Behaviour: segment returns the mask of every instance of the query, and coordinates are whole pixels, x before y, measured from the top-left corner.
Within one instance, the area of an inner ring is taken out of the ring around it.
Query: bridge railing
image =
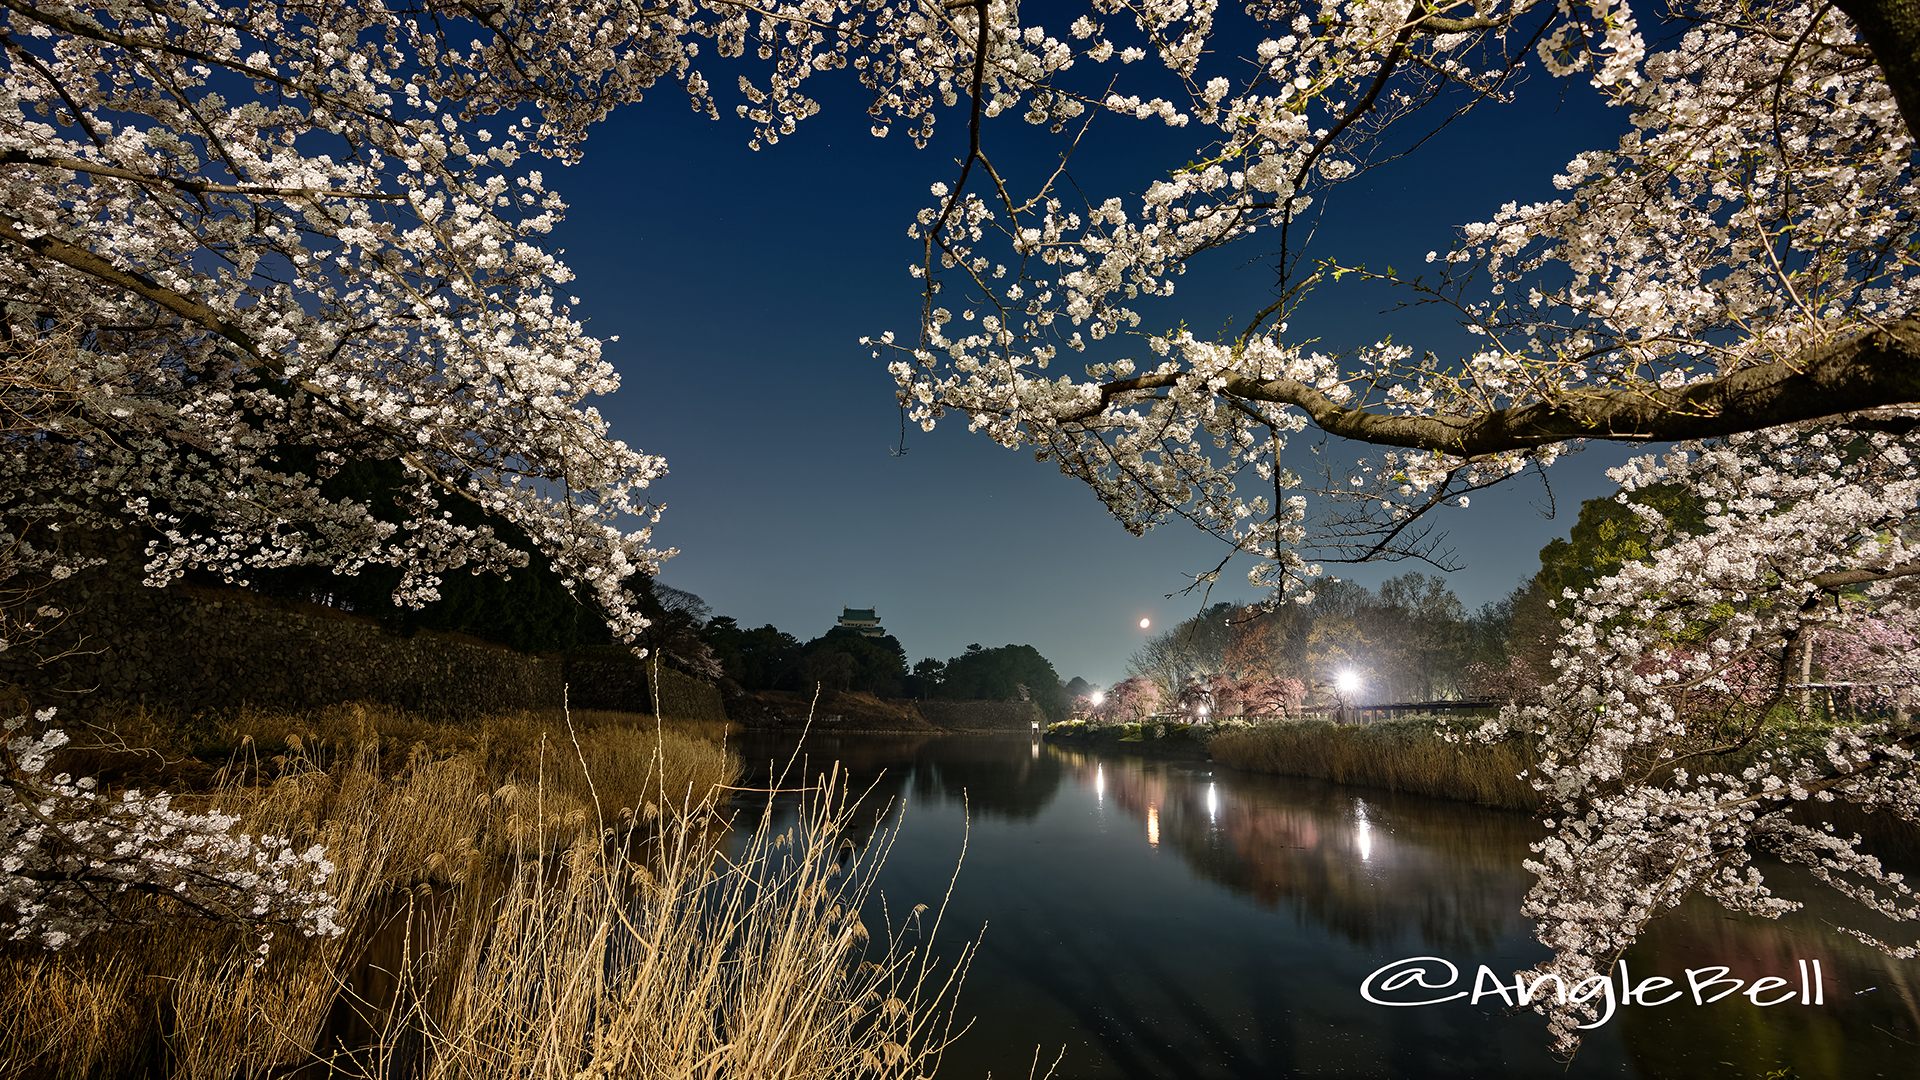
[[[1243,719],[1258,723],[1316,721],[1350,724],[1368,724],[1407,715],[1442,713],[1447,714],[1494,714],[1505,703],[1504,699],[1492,697],[1473,697],[1416,701],[1401,701],[1312,709],[1285,716],[1266,714],[1242,717],[1217,717],[1213,719]],[[1146,717],[1147,722],[1176,723],[1195,723],[1195,719],[1187,714],[1165,713]]]

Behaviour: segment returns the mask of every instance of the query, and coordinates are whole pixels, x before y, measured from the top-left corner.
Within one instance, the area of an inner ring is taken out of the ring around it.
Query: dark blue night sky
[[[826,630],[843,605],[875,607],[910,655],[946,658],[973,644],[1033,643],[1065,677],[1118,680],[1149,616],[1158,630],[1196,612],[1200,594],[1167,598],[1221,558],[1219,543],[1176,521],[1137,539],[1112,522],[1082,483],[966,430],[965,419],[951,416],[931,435],[910,427],[904,457],[892,453],[902,435],[890,375],[857,339],[889,329],[911,338],[919,311],[918,284],[905,273],[918,248],[905,232],[933,182],[953,179],[966,134],[962,110],[949,110],[929,148],[871,136],[858,87],[846,78],[822,112],[777,146],[754,152],[724,93],[720,122],[692,113],[670,86],[596,128],[582,165],[547,172],[572,208],[554,240],[579,278],[567,287],[599,336],[624,380],[620,394],[598,403],[619,439],[667,458],[671,472],[652,492],[667,507],[655,543],[680,549],[660,577],[752,627],[770,622],[805,640]],[[1334,190],[1313,246],[1318,254],[1406,270],[1451,245],[1457,225],[1490,217],[1504,201],[1554,198],[1551,178],[1575,152],[1613,145],[1625,115],[1601,107],[1584,81],[1562,83],[1535,72],[1515,105],[1485,104],[1411,156]],[[1439,521],[1462,568],[1449,581],[1469,609],[1501,596],[1537,567],[1537,549],[1569,527],[1581,501],[1612,490],[1602,471],[1629,456],[1626,449],[1597,445],[1552,469],[1558,518],[1542,518],[1548,494],[1531,478],[1476,495],[1471,510],[1447,509]],[[1401,299],[1384,288],[1345,284],[1316,291],[1288,331],[1336,350],[1392,336],[1399,342],[1458,356],[1463,335],[1432,313],[1381,315]],[[1072,164],[1075,177],[1094,199],[1137,192],[1192,155],[1199,132],[1103,117]],[[1174,297],[1144,310],[1150,326],[1184,323],[1203,334],[1264,307],[1274,278],[1249,241],[1191,269]],[[1011,116],[987,124],[986,142],[1004,168],[1051,166],[1059,146]],[[1367,584],[1430,565],[1407,563],[1327,568]],[[1215,590],[1214,599],[1251,599],[1242,559]],[[1309,473],[1311,438],[1293,441],[1294,468]]]

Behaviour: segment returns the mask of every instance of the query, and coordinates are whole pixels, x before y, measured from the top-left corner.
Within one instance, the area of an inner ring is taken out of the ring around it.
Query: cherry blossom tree
[[[1146,719],[1159,711],[1163,701],[1161,690],[1154,680],[1141,676],[1134,676],[1120,682],[1108,689],[1101,703],[1092,710],[1092,717],[1103,723],[1127,723]]]
[[[347,575],[382,563],[401,570],[395,603],[427,603],[447,572],[512,572],[532,556],[502,538],[521,535],[629,643],[648,625],[626,581],[671,553],[648,546],[658,509],[644,495],[665,464],[613,437],[589,400],[619,383],[564,291],[573,274],[543,242],[566,209],[542,167],[576,162],[591,124],[658,85],[717,115],[708,85],[692,64],[704,42],[725,59],[757,51],[766,90],[742,84],[757,141],[770,145],[816,107],[797,90],[811,73],[854,64],[876,85],[923,88],[874,107],[926,132],[940,57],[917,58],[920,15],[813,1],[764,12],[739,4],[539,3],[333,4],[7,0],[0,21],[0,650],[35,645],[66,613],[47,600],[52,585],[94,564],[75,532],[138,525],[148,530],[146,581],[158,587],[197,567],[244,585],[261,568],[317,564]],[[174,820],[164,802],[109,806],[67,779],[27,794],[28,777],[9,787],[5,894],[21,929],[52,945],[78,932],[46,917],[45,873],[90,889],[102,873],[127,886],[234,887],[215,852],[241,857],[215,819]],[[179,883],[126,860],[101,862],[87,845],[117,828],[188,869]],[[356,461],[399,465],[398,511],[381,512],[338,479]],[[454,523],[452,500],[467,500],[510,529]],[[35,824],[29,811],[45,805],[71,817]]]
[[[1175,712],[1190,722],[1196,722],[1211,716],[1218,707],[1214,692],[1216,683],[1212,676],[1196,676],[1185,678],[1179,686],[1174,698]]]
[[[1636,460],[1616,473],[1651,542],[1652,555],[1557,603],[1568,615],[1553,662],[1557,674],[1535,703],[1511,705],[1480,731],[1485,738],[1529,731],[1540,740],[1535,780],[1549,832],[1528,865],[1539,878],[1525,905],[1556,954],[1541,970],[1574,981],[1606,972],[1649,920],[1698,891],[1737,911],[1770,917],[1799,906],[1774,894],[1751,859],[1762,852],[1805,865],[1821,880],[1869,910],[1896,921],[1920,919],[1920,902],[1907,882],[1823,819],[1818,806],[1838,800],[1913,823],[1920,819],[1920,779],[1913,766],[1920,730],[1896,703],[1911,701],[1918,673],[1902,648],[1914,640],[1911,523],[1920,477],[1906,447],[1888,433],[1822,425],[1770,429]],[[1707,516],[1699,533],[1676,531],[1657,509],[1631,501],[1634,491],[1659,483],[1683,483],[1703,500]],[[1854,685],[1854,717],[1817,724],[1804,681],[1817,660],[1830,680]],[[1560,1045],[1572,1047],[1589,1012],[1551,1007]],[[1920,947],[1842,929],[1899,957],[1914,958]]]
[[[916,335],[881,334],[905,410],[925,427],[949,413],[1082,479],[1129,529],[1182,517],[1258,561],[1251,580],[1282,597],[1309,597],[1317,552],[1348,559],[1423,553],[1425,515],[1593,439],[1686,444],[1622,471],[1622,482],[1688,484],[1711,502],[1704,531],[1673,537],[1569,603],[1555,683],[1492,729],[1535,731],[1548,756],[1538,776],[1554,817],[1529,906],[1566,974],[1600,969],[1654,915],[1693,889],[1761,915],[1781,909],[1747,860],[1761,844],[1802,860],[1878,911],[1913,915],[1904,884],[1796,812],[1831,797],[1916,818],[1912,727],[1904,715],[1832,729],[1820,754],[1768,741],[1808,635],[1870,617],[1906,632],[1917,376],[1913,139],[1920,116],[1920,17],[1894,0],[1675,0],[1650,51],[1638,12],[1615,0],[1254,3],[1231,35],[1212,0],[1103,0],[1052,33],[1005,0],[664,4],[453,1],[419,7],[4,2],[0,223],[8,452],[0,461],[0,580],[83,571],[47,538],[56,525],[139,522],[157,531],[147,571],[156,585],[195,565],[244,581],[253,568],[301,563],[404,566],[397,601],[430,599],[439,575],[458,568],[510,570],[528,554],[441,516],[445,499],[468,499],[514,525],[630,639],[642,626],[621,581],[654,563],[644,491],[665,464],[610,438],[587,400],[616,381],[561,290],[571,273],[540,241],[565,208],[536,164],[577,159],[591,123],[663,82],[717,114],[700,47],[740,64],[738,113],[769,146],[818,110],[807,80],[847,67],[872,91],[873,132],[929,141],[938,109],[966,104],[966,152],[911,227],[924,312]],[[1316,206],[1386,155],[1381,138],[1475,102],[1523,92],[1514,77],[1532,65],[1588,85],[1631,118],[1631,133],[1568,163],[1559,200],[1501,207],[1416,278],[1362,269],[1304,247]],[[1191,158],[1144,175],[1132,194],[1081,193],[1060,166],[1027,183],[995,162],[986,124],[1005,113],[1077,141],[1117,117],[1195,131]],[[1288,337],[1287,318],[1318,283],[1351,274],[1454,308],[1481,345],[1453,357],[1386,342],[1337,356]],[[1267,239],[1282,277],[1274,301],[1219,340],[1157,327],[1189,260]],[[1309,427],[1381,447],[1352,478],[1314,488],[1282,463],[1289,440]],[[407,478],[402,521],[383,520],[325,483],[354,458],[400,462]],[[1766,695],[1730,692],[1734,661],[1778,676]],[[1100,342],[1096,363],[1066,374],[1049,366]],[[13,621],[53,620],[25,600]]]
[[[589,400],[619,383],[564,291],[573,274],[543,242],[566,209],[541,166],[577,162],[592,123],[661,86],[717,117],[711,86],[693,65],[704,43],[723,63],[752,50],[762,62],[739,84],[756,145],[772,144],[819,107],[800,91],[812,74],[851,66],[876,89],[876,132],[901,123],[923,142],[962,62],[952,50],[919,44],[928,31],[972,41],[985,12],[812,1],[761,8],[737,3],[440,3],[413,5],[8,0],[0,15],[0,178],[0,440],[0,588],[9,589],[0,644],[45,634],[44,584],[86,567],[57,531],[139,523],[155,533],[145,571],[156,586],[199,566],[241,583],[260,567],[317,564],[350,574],[372,563],[401,568],[396,603],[428,602],[449,570],[509,572],[529,559],[489,526],[453,525],[442,506],[464,499],[517,528],[628,642],[646,623],[622,583],[670,553],[647,546],[658,510],[644,495],[666,464],[611,436]],[[383,515],[331,481],[353,460],[398,463],[404,473],[399,512]]]
[[[1823,7],[1720,0],[1675,7],[1676,47],[1649,55],[1627,5],[1522,3],[1255,5],[1271,34],[1215,70],[1205,64],[1213,6],[1178,3],[1122,7],[1181,89],[1180,98],[1077,97],[1043,81],[1046,43],[994,39],[986,113],[1025,106],[1029,121],[1058,124],[1086,113],[1117,113],[1202,130],[1193,159],[1129,197],[1074,203],[1056,172],[1031,194],[1015,194],[980,148],[919,219],[928,315],[917,343],[878,339],[901,354],[891,365],[912,416],[928,427],[952,409],[1002,444],[1025,446],[1091,485],[1113,514],[1135,531],[1180,516],[1259,559],[1254,583],[1298,591],[1316,576],[1303,545],[1349,559],[1421,552],[1420,516],[1534,464],[1550,464],[1572,439],[1674,442],[1911,403],[1919,326],[1912,321],[1912,118],[1920,116],[1913,19],[1873,0]],[[1557,76],[1580,72],[1635,125],[1617,147],[1579,155],[1556,181],[1569,199],[1501,209],[1416,280],[1307,257],[1299,239],[1315,201],[1383,156],[1381,134],[1420,122],[1422,105],[1513,94],[1512,77],[1535,60]],[[1353,273],[1410,289],[1412,300],[1451,303],[1485,346],[1454,360],[1385,343],[1340,357],[1287,341],[1286,317],[1318,281]],[[1141,329],[1192,258],[1255,235],[1276,237],[1279,295],[1229,339]],[[1280,462],[1290,437],[1308,427],[1383,447],[1310,533],[1307,483]],[[1141,351],[1060,375],[1053,362],[1120,334],[1136,336]],[[1108,22],[1080,21],[1071,29],[1104,53]]]
[[[1301,711],[1307,695],[1307,687],[1300,679],[1289,677],[1251,678],[1240,681],[1236,686],[1239,715],[1250,717],[1280,717],[1297,716]]]
[[[0,462],[0,497],[17,575],[55,557],[48,529],[141,522],[157,532],[146,571],[155,585],[202,565],[243,583],[254,568],[316,562],[349,572],[376,562],[404,569],[396,602],[432,600],[441,573],[464,567],[506,571],[527,561],[487,529],[452,526],[439,510],[444,499],[466,499],[523,528],[572,586],[593,593],[617,630],[630,637],[643,625],[620,582],[658,562],[644,529],[620,532],[621,518],[653,515],[640,494],[664,464],[611,438],[586,398],[614,389],[617,379],[558,291],[572,275],[539,241],[565,209],[530,160],[573,160],[589,120],[676,68],[672,56],[634,64],[620,49],[583,47],[572,14],[448,9],[445,19],[369,6],[200,5],[8,4],[0,34],[8,61],[0,119],[0,290],[7,356],[35,358],[8,366],[9,453]],[[382,520],[364,503],[328,490],[327,481],[350,459],[400,462],[405,471],[404,520]],[[460,31],[469,17],[495,26],[493,44],[469,47]],[[540,113],[538,123],[509,113],[523,105]]]
[[[1252,5],[1265,33],[1228,47],[1209,3],[1114,4],[1071,26],[1072,45],[1029,31],[980,29],[972,145],[953,183],[937,184],[915,227],[926,316],[913,341],[882,335],[904,408],[925,428],[957,410],[973,428],[1074,474],[1132,531],[1181,517],[1257,560],[1249,580],[1280,598],[1310,599],[1317,552],[1345,560],[1428,554],[1426,516],[1591,439],[1678,445],[1615,473],[1651,539],[1647,552],[1581,595],[1565,595],[1552,684],[1487,727],[1488,738],[1530,732],[1545,755],[1536,776],[1549,820],[1528,905],[1567,985],[1609,969],[1649,919],[1695,892],[1760,916],[1786,910],[1750,860],[1763,849],[1801,863],[1870,910],[1898,919],[1920,918],[1910,887],[1807,809],[1829,799],[1920,821],[1913,753],[1920,734],[1902,708],[1822,728],[1811,752],[1789,732],[1813,725],[1802,669],[1818,643],[1872,624],[1888,649],[1920,628],[1908,601],[1916,495],[1909,455],[1920,419],[1920,317],[1916,317],[1915,133],[1920,130],[1920,20],[1908,3],[1681,0],[1659,13],[1654,48],[1627,2],[1330,3]],[[1586,83],[1631,121],[1628,135],[1570,160],[1553,201],[1505,204],[1412,276],[1371,270],[1305,249],[1315,205],[1387,155],[1381,137],[1478,101],[1521,93],[1514,76],[1533,65]],[[1133,195],[1084,193],[1057,171],[1017,191],[980,138],[981,116],[1013,110],[1082,139],[1092,116],[1117,115],[1199,131],[1190,160],[1143,178]],[[1353,275],[1453,309],[1479,344],[1451,356],[1387,341],[1338,356],[1288,337],[1287,319],[1317,283]],[[1274,301],[1213,340],[1180,328],[1167,300],[1190,261],[1259,234],[1280,277]],[[1351,477],[1314,486],[1283,463],[1289,440],[1310,427],[1379,448]],[[1158,97],[1065,87],[1068,59],[1159,60]],[[1632,494],[1653,484],[1678,485],[1706,501],[1705,526],[1681,530]],[[1901,703],[1912,694],[1901,665],[1835,656]],[[1563,1047],[1577,1044],[1581,1011],[1548,1004]],[[1137,30],[1142,44],[1113,51],[1108,32]],[[1092,349],[1083,370],[1050,366]],[[1874,941],[1903,957],[1915,946]]]
[[[1298,714],[1306,696],[1306,685],[1299,679],[1287,677],[1266,678],[1255,676],[1242,678],[1223,672],[1192,680],[1182,688],[1182,700],[1189,696],[1189,687],[1194,687],[1196,703],[1206,705],[1214,718],[1281,717]]]
[[[1836,628],[1810,635],[1809,648],[1803,650],[1803,675],[1810,680],[1815,664],[1825,676],[1829,698],[1835,706],[1854,714],[1910,710],[1913,704],[1911,689],[1920,685],[1920,629],[1911,620],[1899,618],[1901,612],[1877,609],[1862,603],[1841,601]],[[1803,687],[1803,706],[1811,688]]]

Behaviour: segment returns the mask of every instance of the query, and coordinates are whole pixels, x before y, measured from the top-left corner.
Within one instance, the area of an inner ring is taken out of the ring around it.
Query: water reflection
[[[949,925],[987,929],[962,1004],[980,1022],[950,1053],[944,1076],[1025,1076],[1039,1044],[1047,1061],[1065,1044],[1059,1077],[1534,1076],[1563,1071],[1545,1052],[1542,1021],[1499,1008],[1499,1001],[1392,1010],[1364,1003],[1356,990],[1369,971],[1402,956],[1445,955],[1471,974],[1480,963],[1504,974],[1544,956],[1518,910],[1529,881],[1519,865],[1538,828],[1524,816],[1373,790],[1234,773],[1209,766],[1096,755],[1017,737],[839,738],[809,743],[812,765],[837,757],[859,785],[908,812],[880,885],[897,906],[937,901],[952,887]],[[1776,922],[1730,917],[1709,904],[1689,904],[1658,921],[1627,959],[1634,972],[1680,978],[1685,969],[1724,965],[1746,980],[1771,975],[1796,980],[1800,959],[1819,958],[1829,976],[1827,1006],[1758,1009],[1739,997],[1704,1007],[1628,1008],[1593,1036],[1566,1076],[1753,1077],[1787,1066],[1799,1076],[1907,1076],[1920,1034],[1920,999],[1911,965],[1889,961],[1830,928],[1855,914],[1814,909]],[[773,759],[780,747],[756,745],[754,758]],[[963,840],[967,863],[952,878]]]
[[[1432,800],[1362,789],[1249,776],[1138,758],[1099,759],[1081,751],[1049,747],[1078,781],[1098,787],[1115,805],[1148,822],[1147,831],[1181,855],[1195,874],[1245,894],[1269,910],[1293,904],[1329,930],[1357,944],[1370,945],[1398,937],[1413,925],[1428,942],[1454,950],[1478,949],[1504,934],[1527,934],[1531,928],[1517,913],[1527,882],[1516,869],[1535,828],[1521,815],[1487,813]]]

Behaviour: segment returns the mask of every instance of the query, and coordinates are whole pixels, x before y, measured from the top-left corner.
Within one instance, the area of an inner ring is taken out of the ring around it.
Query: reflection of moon
[[[1145,629],[1149,627],[1150,623],[1150,619],[1146,618],[1142,618],[1139,623],[1140,628]]]

